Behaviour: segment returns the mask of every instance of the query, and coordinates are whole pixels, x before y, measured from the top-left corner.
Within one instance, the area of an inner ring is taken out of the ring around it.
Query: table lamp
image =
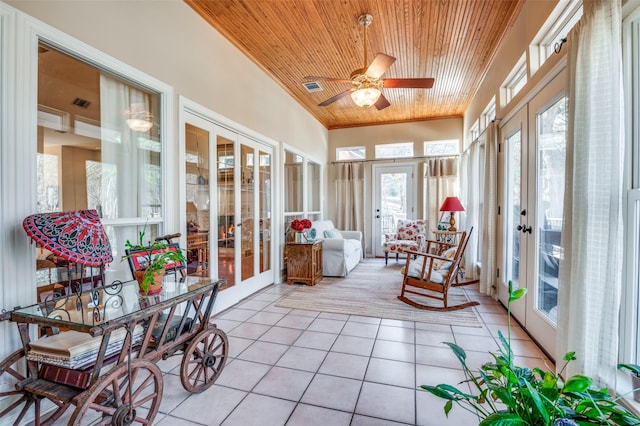
[[[454,195],[453,197],[447,197],[444,201],[440,209],[441,212],[450,212],[450,218],[449,222],[450,226],[448,231],[456,231],[454,214],[457,212],[465,211],[465,210],[457,196],[456,198]]]

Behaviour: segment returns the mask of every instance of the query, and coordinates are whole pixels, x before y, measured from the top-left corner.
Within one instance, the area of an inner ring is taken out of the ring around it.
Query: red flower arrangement
[[[312,222],[308,219],[304,219],[300,220],[296,219],[291,222],[291,228],[297,232],[303,232],[304,230],[312,227]]]

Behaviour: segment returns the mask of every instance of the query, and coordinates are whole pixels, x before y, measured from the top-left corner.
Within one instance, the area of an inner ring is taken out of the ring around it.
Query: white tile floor
[[[160,426],[183,425],[239,425],[243,426],[302,425],[389,425],[398,424],[441,425],[478,424],[475,416],[455,406],[448,420],[443,413],[443,401],[418,388],[421,384],[458,383],[465,377],[456,358],[443,341],[455,342],[467,351],[469,363],[475,368],[489,360],[488,351],[497,350],[497,330],[506,330],[506,311],[494,301],[467,288],[468,295],[482,302],[476,309],[483,323],[482,328],[460,327],[288,309],[275,306],[282,296],[295,289],[295,285],[282,284],[270,286],[212,319],[229,337],[230,357],[224,370],[215,384],[202,394],[190,394],[181,387],[179,379],[179,357],[160,363],[165,379],[165,393],[155,424]],[[514,350],[521,364],[542,366],[543,354],[520,328],[513,328]]]
[[[219,425],[258,426],[299,425],[303,426],[378,425],[412,424],[419,425],[474,425],[479,422],[474,415],[455,405],[447,420],[443,410],[444,401],[420,389],[419,385],[445,383],[456,384],[464,380],[464,374],[457,359],[443,341],[455,342],[466,350],[468,364],[474,370],[491,358],[488,352],[497,350],[497,330],[506,331],[506,311],[500,304],[466,286],[468,296],[482,303],[475,308],[482,322],[482,328],[463,327],[299,310],[277,307],[278,300],[298,286],[282,284],[270,286],[211,319],[229,338],[229,359],[221,375],[212,387],[200,394],[191,394],[182,388],[179,375],[181,356],[158,362],[164,374],[164,390],[161,404],[154,423],[160,426]],[[543,367],[544,354],[517,325],[512,328],[512,342],[517,364]],[[55,424],[65,424],[72,409]]]

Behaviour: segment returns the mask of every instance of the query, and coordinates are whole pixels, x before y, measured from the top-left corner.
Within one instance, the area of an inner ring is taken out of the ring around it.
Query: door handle
[[[532,227],[530,226],[524,226],[523,229],[523,233],[527,233],[527,231],[530,235],[532,232]]]
[[[523,226],[521,225],[519,225],[515,228],[519,231],[523,230]]]

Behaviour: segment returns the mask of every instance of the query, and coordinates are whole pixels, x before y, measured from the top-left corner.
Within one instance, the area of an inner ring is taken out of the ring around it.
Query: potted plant
[[[640,419],[622,406],[608,393],[607,389],[593,389],[591,378],[581,375],[572,376],[565,380],[561,377],[568,363],[576,359],[574,351],[564,355],[564,364],[559,374],[549,369],[517,367],[513,361],[513,353],[510,345],[511,325],[510,304],[526,295],[526,289],[512,290],[512,285],[509,281],[508,320],[508,336],[506,340],[501,332],[498,333],[502,348],[496,353],[491,353],[493,360],[484,364],[475,374],[466,364],[466,354],[463,349],[453,343],[445,342],[451,349],[462,365],[467,379],[464,383],[468,383],[473,390],[469,393],[447,384],[432,386],[423,385],[421,388],[446,401],[444,411],[448,415],[454,403],[480,416],[480,425],[574,426],[587,424],[622,425],[640,425]]]
[[[124,243],[127,250],[127,254],[122,256],[122,260],[129,259],[134,267],[134,274],[139,284],[140,292],[147,295],[159,293],[162,289],[162,280],[166,271],[165,269],[166,265],[174,263],[186,263],[186,260],[181,249],[175,246],[160,240],[153,241],[148,244],[144,243],[146,228],[139,232],[137,242],[133,243],[129,240]]]
[[[630,371],[631,377],[634,401],[640,402],[640,366],[635,364],[618,364],[617,368]]]

